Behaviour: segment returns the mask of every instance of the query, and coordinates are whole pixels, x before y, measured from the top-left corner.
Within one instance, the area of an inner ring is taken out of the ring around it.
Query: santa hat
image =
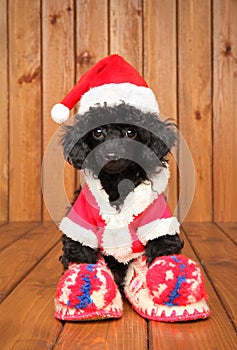
[[[159,113],[159,108],[156,98],[153,92],[148,86],[146,82],[134,67],[133,67],[120,56],[116,54],[113,54],[101,60],[83,75],[73,88],[60,103],[54,105],[51,111],[51,115],[54,121],[58,123],[62,123],[68,119],[70,111],[75,105],[76,103],[80,101],[79,114],[82,114],[86,112],[92,107],[108,105],[109,106],[115,106],[120,104],[123,102],[146,112]]]

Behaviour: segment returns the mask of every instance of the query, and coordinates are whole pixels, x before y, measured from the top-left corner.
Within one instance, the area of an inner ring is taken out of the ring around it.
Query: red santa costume
[[[173,235],[179,232],[179,224],[176,217],[172,217],[163,194],[168,182],[169,174],[168,168],[164,168],[158,171],[156,177],[150,182],[148,181],[138,186],[127,196],[121,209],[117,210],[110,205],[108,196],[101,186],[101,182],[88,175],[85,175],[86,183],[80,194],[68,215],[61,221],[60,228],[63,233],[72,239],[92,248],[99,248],[102,253],[106,255],[112,255],[120,262],[127,263],[131,260],[140,256],[144,253],[144,247],[148,241],[166,235]]]
[[[85,177],[86,183],[70,211],[60,224],[60,230],[69,238],[91,248],[100,250],[103,255],[111,255],[121,262],[129,265],[125,283],[125,293],[135,310],[144,317],[150,319],[169,322],[205,318],[209,316],[209,309],[206,302],[207,296],[204,287],[201,271],[197,264],[182,255],[176,255],[156,258],[149,268],[144,253],[147,242],[162,236],[179,234],[179,221],[172,216],[165,200],[164,193],[168,183],[169,175],[168,166],[157,169],[156,174],[153,179],[137,186],[125,199],[122,207],[118,211],[110,204],[108,196],[102,187],[100,181],[90,174],[89,170],[85,170]],[[69,111],[80,100],[79,114],[83,114],[92,106],[104,105],[115,106],[123,102],[133,106],[145,112],[159,113],[158,103],[154,94],[145,81],[136,70],[121,57],[117,55],[112,55],[101,60],[87,72],[81,78],[77,84],[61,102],[53,107],[52,116],[55,121],[61,123],[68,119]],[[55,304],[55,314],[57,318],[67,320],[83,320],[122,316],[122,300],[112,275],[104,261],[100,259],[97,264],[71,264],[60,280],[56,293]]]

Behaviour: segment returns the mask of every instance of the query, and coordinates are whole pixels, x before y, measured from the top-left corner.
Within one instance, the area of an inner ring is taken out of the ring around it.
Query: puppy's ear
[[[165,161],[166,159],[165,158],[167,155],[171,150],[173,146],[175,146],[177,140],[176,125],[173,123],[168,119],[169,120],[163,121],[158,120],[156,124],[155,131],[152,135],[151,138],[151,142],[150,147],[157,155],[161,161]]]
[[[68,155],[66,159],[74,168],[78,169],[82,169],[84,163],[85,166],[86,159],[88,154],[89,154],[90,150],[87,143],[82,139],[80,139],[72,148]]]
[[[68,126],[64,128],[64,133],[61,139],[61,143],[63,147],[64,157],[73,167],[77,169],[81,169],[84,162],[90,150],[87,143],[85,142],[84,137],[80,138],[79,138],[77,130],[78,129],[74,126]]]

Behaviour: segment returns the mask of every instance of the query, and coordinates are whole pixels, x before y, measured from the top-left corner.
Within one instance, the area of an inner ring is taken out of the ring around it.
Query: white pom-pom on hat
[[[52,118],[55,122],[60,124],[66,121],[69,117],[70,112],[69,108],[62,104],[63,103],[57,103],[59,104],[55,104],[51,110],[51,116]]]

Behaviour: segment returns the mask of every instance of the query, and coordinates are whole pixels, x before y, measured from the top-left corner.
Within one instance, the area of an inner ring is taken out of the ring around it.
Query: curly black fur
[[[89,153],[99,144],[92,138],[91,133],[92,130],[99,126],[113,126],[113,129],[119,125],[123,127],[130,126],[136,128],[137,134],[137,140],[141,142],[156,154],[161,162],[166,162],[166,156],[174,145],[176,140],[176,134],[174,130],[174,125],[169,119],[165,121],[160,121],[154,113],[144,113],[134,107],[121,103],[123,104],[113,107],[102,106],[104,107],[91,107],[89,111],[82,115],[76,115],[76,123],[72,126],[65,126],[65,131],[62,139],[62,143],[64,151],[64,155],[68,162],[73,165],[77,170],[87,166],[85,162]],[[154,165],[150,164],[150,169],[154,171]]]
[[[79,242],[73,240],[65,235],[62,236],[63,250],[63,255],[59,258],[62,263],[65,269],[67,269],[70,262],[96,264],[96,263],[98,259],[98,255],[99,251],[86,246],[84,246]]]
[[[156,257],[161,256],[176,254],[179,254],[183,247],[183,241],[181,241],[179,235],[177,234],[173,236],[167,235],[163,236],[148,242],[145,248],[145,254],[147,257],[147,261],[149,265],[151,264]]]
[[[167,167],[167,155],[176,142],[175,126],[170,120],[162,121],[155,115],[151,113],[144,113],[133,107],[122,103],[116,107],[100,106],[91,109],[83,115],[77,115],[75,124],[71,126],[66,126],[62,140],[65,159],[77,169],[86,169],[99,178],[104,189],[109,196],[110,204],[119,209],[127,195],[137,186],[147,180],[151,180],[157,170],[157,167]],[[95,263],[99,257],[99,252],[63,236],[63,254],[60,259],[66,269],[70,262],[85,263]],[[148,242],[145,251],[149,265],[158,256],[180,253],[183,244],[178,235],[173,236],[165,236]],[[118,262],[112,257],[105,257],[108,265],[114,274],[117,283],[121,284],[126,273],[127,266]],[[138,143],[143,146],[140,153],[137,148]],[[131,139],[136,142],[129,143]]]
[[[157,118],[157,116],[151,113],[144,113],[133,107],[123,103],[118,106],[112,107],[107,106],[92,108],[83,115],[77,115],[75,125],[65,127],[65,132],[62,138],[65,159],[77,169],[87,168],[98,175],[103,187],[108,194],[112,205],[120,206],[128,194],[135,187],[146,180],[152,177],[158,166],[166,166],[167,162],[166,156],[174,145],[176,140],[176,134],[174,130],[174,125],[170,120],[162,121]],[[137,133],[134,140],[144,145],[142,152],[136,154],[136,162],[131,160],[124,161],[127,156],[132,157],[136,151],[136,144],[132,143],[129,146],[129,155],[127,143],[120,142],[124,140],[124,132],[129,126]],[[121,165],[121,169],[113,174],[105,167],[101,169],[101,162],[106,162],[106,154],[113,153],[119,155]],[[105,138],[101,140],[95,140],[91,133],[99,126],[106,130]],[[134,187],[117,188],[122,179],[129,179],[134,185]],[[100,146],[97,152],[92,152],[97,146]]]

